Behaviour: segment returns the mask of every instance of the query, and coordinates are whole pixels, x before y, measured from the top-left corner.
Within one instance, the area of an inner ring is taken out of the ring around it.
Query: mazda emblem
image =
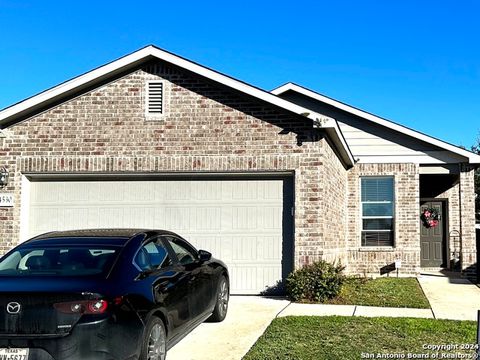
[[[10,314],[16,314],[20,313],[21,309],[21,305],[17,302],[9,302],[6,307],[6,311]]]

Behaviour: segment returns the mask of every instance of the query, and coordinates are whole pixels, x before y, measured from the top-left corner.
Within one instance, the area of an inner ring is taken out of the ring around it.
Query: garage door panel
[[[221,200],[223,196],[222,185],[220,181],[192,181],[191,186],[193,190],[191,194],[191,200]]]
[[[229,239],[218,236],[213,235],[209,236],[195,236],[191,235],[187,237],[189,238],[189,242],[193,245],[198,249],[202,249],[204,250],[208,249],[215,252],[213,256],[226,262],[227,257],[231,260],[231,256],[226,249],[230,246],[231,242],[227,240]]]
[[[67,183],[69,182],[63,184],[63,188],[58,193],[62,195],[59,201],[66,203],[77,202],[75,203],[83,202],[87,202],[90,200],[91,196],[95,194],[91,186],[87,183]]]
[[[153,186],[144,186],[146,187],[138,186],[132,186],[134,187],[129,186],[128,182],[124,182],[124,186],[128,187],[127,191],[124,190],[125,200],[132,203],[140,202],[144,203],[155,202],[158,196],[157,189]]]
[[[259,208],[260,218],[262,221],[262,228],[267,229],[278,230],[282,228],[282,218],[283,214],[282,213],[283,209],[280,207],[272,207],[269,206],[265,207]]]
[[[270,266],[259,267],[255,264],[250,265],[233,265],[230,270],[231,276],[232,288],[236,289],[237,292],[243,294],[257,294],[274,287],[282,280],[282,274],[276,265],[268,267]]]
[[[243,230],[256,229],[258,226],[257,221],[258,217],[257,208],[252,206],[252,207],[233,207],[232,229],[239,230]]]
[[[265,236],[260,243],[262,249],[261,258],[264,260],[268,260],[272,261],[272,260],[276,262],[281,261],[282,257],[282,240],[280,236]]]
[[[191,219],[188,208],[180,207],[171,207],[167,206],[164,211],[162,220],[158,219],[163,223],[163,227],[167,229],[177,229],[178,232],[182,232],[186,230],[191,230]]]
[[[275,183],[269,182],[271,183],[263,183],[264,197],[264,199],[269,200],[278,200],[282,201],[283,199],[283,183],[281,182],[273,182]]]
[[[245,236],[240,237],[234,237],[232,243],[233,247],[232,248],[232,260],[239,262],[246,260],[248,261],[252,259],[258,259],[257,250],[257,237],[251,236],[249,237]]]
[[[45,207],[36,207],[30,211],[30,219],[29,226],[30,232],[34,235],[40,234],[46,232],[51,231],[58,228],[63,219],[64,218],[60,219],[60,210],[55,208]]]
[[[89,208],[64,208],[61,212],[63,216],[63,219],[69,219],[64,222],[65,226],[74,226],[79,229],[88,228],[89,226]]]
[[[134,207],[127,207],[123,209],[124,227],[135,227],[154,228],[154,218],[155,212],[153,207],[142,207],[136,206]]]
[[[171,181],[165,183],[167,190],[165,194],[165,200],[192,200],[192,193],[191,195],[192,190],[189,182],[181,181]]]
[[[197,247],[208,251],[226,263],[231,274],[232,294],[256,294],[275,284],[282,279],[282,260],[284,225],[284,180],[224,180],[93,181],[53,181],[31,182],[28,228],[29,236],[51,231],[60,230],[113,227],[154,228],[170,230],[181,235]]]
[[[37,186],[32,187],[30,195],[30,205],[37,204],[50,204],[48,203],[56,204],[60,202],[60,195],[63,195],[64,191],[63,186],[65,184],[50,183],[46,183],[41,187],[35,187]]]
[[[99,201],[112,202],[121,202],[125,201],[125,197],[126,191],[124,182],[117,182],[113,187],[111,183],[103,183],[93,182],[89,184],[91,194],[99,194]],[[127,190],[130,191],[130,189]]]
[[[194,230],[207,230],[205,231],[214,230],[221,230],[221,209],[217,207],[197,207],[191,209],[191,214],[194,225]]]

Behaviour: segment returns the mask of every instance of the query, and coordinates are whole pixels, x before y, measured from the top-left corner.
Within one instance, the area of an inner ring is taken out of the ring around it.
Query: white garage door
[[[116,227],[125,228],[151,228],[171,230],[185,238],[198,248],[208,250],[228,265],[231,276],[232,294],[256,294],[275,284],[282,279],[282,230],[284,203],[283,180],[223,180],[196,180],[108,181],[34,181],[30,183],[30,200],[27,217],[29,237],[49,231],[74,229]]]

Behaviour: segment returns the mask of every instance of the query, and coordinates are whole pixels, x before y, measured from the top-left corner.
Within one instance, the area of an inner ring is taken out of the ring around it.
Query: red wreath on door
[[[425,208],[421,214],[421,218],[423,222],[425,227],[429,228],[433,228],[439,224],[439,215],[438,210],[437,210],[433,208]]]

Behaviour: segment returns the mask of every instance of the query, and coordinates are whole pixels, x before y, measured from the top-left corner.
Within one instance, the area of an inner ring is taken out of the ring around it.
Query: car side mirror
[[[204,250],[199,250],[198,253],[199,258],[200,262],[206,262],[210,260],[212,256],[213,255],[209,252]]]

